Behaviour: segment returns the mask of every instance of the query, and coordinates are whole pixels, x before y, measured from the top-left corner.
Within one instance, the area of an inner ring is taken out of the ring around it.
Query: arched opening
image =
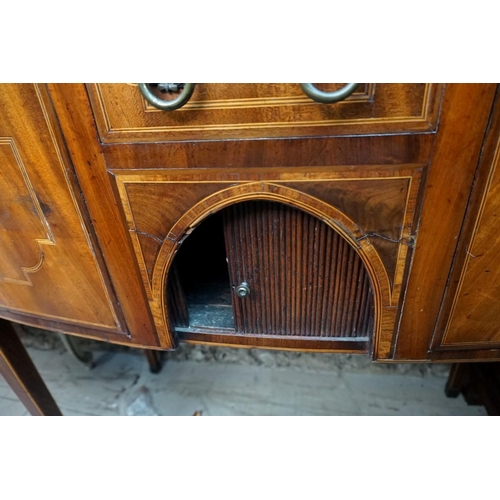
[[[179,335],[189,332],[223,335],[227,336],[282,339],[281,346],[286,347],[286,341],[302,339],[356,341],[357,345],[370,342],[374,328],[374,305],[373,290],[367,269],[358,253],[344,237],[323,221],[304,211],[280,202],[264,200],[249,200],[230,205],[204,219],[183,242],[175,255],[167,280],[166,306],[170,324],[174,326]]]
[[[226,253],[224,231],[224,210],[207,217],[183,242],[172,263],[167,286],[167,299],[170,303],[171,318],[176,328],[185,327],[229,329],[234,329],[234,323],[231,298],[231,290]]]

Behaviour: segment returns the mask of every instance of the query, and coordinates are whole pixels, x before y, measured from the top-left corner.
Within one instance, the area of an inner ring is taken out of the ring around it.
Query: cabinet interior
[[[223,214],[219,212],[204,220],[185,240],[175,257],[171,274],[178,273],[174,284],[170,284],[170,290],[185,302],[185,314],[173,314],[174,325],[178,328],[188,327],[229,330],[234,331],[234,322],[231,298],[231,290],[226,255],[223,228]]]

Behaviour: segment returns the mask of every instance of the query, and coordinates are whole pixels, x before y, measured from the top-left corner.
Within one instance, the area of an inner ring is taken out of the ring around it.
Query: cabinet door
[[[433,348],[435,357],[498,357],[498,351],[492,351],[500,348],[500,269],[498,258],[500,250],[500,111],[497,106],[492,125],[485,147],[483,158],[478,170],[473,194],[457,252],[454,267],[451,273]],[[480,352],[481,348],[489,351]],[[466,350],[470,353],[460,352]]]
[[[0,90],[0,316],[26,323],[68,332],[83,333],[100,338],[123,339],[127,333],[111,289],[85,213],[84,206],[61,137],[46,89],[40,85],[19,85],[1,84]]]
[[[263,201],[250,201],[234,205],[223,211],[226,248],[233,302],[235,329],[237,333],[259,335],[316,338],[342,338],[368,341],[372,327],[373,313],[372,293],[368,277],[361,259],[345,239],[319,219],[302,211],[280,203]]]

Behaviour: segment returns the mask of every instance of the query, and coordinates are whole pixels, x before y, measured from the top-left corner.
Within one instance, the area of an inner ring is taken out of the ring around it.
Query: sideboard
[[[500,113],[497,84],[121,84],[0,84],[0,317],[11,321],[90,338],[154,350],[172,350],[181,342],[241,347],[351,353],[369,356],[375,363],[497,361],[500,357],[500,269],[495,260],[500,251]],[[33,413],[55,414],[58,410],[8,323],[0,321],[0,370]]]

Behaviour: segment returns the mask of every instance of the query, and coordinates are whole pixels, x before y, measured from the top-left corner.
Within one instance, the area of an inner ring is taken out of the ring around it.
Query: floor
[[[156,375],[150,373],[145,358],[140,351],[123,348],[116,350],[103,349],[103,344],[93,342],[91,346],[96,366],[91,370],[80,364],[59,345],[42,348],[28,344],[28,350],[58,404],[65,415],[308,415],[485,415],[484,407],[468,406],[461,396],[456,399],[445,398],[444,391],[447,370],[445,366],[432,367],[422,365],[374,366],[364,357],[317,354],[283,353],[264,351],[183,346],[175,353],[166,353],[162,371]],[[26,411],[4,380],[0,378],[0,415],[27,415]]]

